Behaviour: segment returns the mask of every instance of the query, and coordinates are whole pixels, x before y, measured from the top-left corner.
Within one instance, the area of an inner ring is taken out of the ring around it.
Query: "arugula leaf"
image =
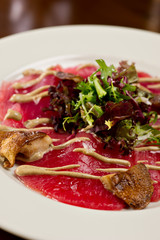
[[[100,118],[103,114],[104,113],[101,107],[95,104],[90,103],[92,102],[87,102],[86,105],[87,109],[90,110],[91,113],[98,118]]]
[[[79,97],[80,98],[76,101],[78,102],[73,102],[74,110],[76,110],[80,109],[81,116],[84,122],[85,122],[90,125],[92,125],[94,121],[92,115],[96,116],[98,118],[102,116],[103,112],[101,107],[102,99],[108,94],[102,86],[100,81],[96,75],[96,73],[100,70],[98,70],[96,71],[88,77],[88,81],[79,82],[76,88],[76,89],[80,90]],[[87,110],[87,107],[89,104],[93,106]],[[98,100],[99,98],[99,102]]]
[[[103,88],[100,83],[99,79],[95,76],[93,82],[94,80],[94,85],[99,99],[104,98],[102,97],[106,96],[107,93]]]
[[[124,92],[128,91],[132,91],[132,92],[136,91],[136,86],[131,85],[129,84],[125,84],[124,88],[123,86],[123,90]]]
[[[106,87],[110,85],[108,83],[107,81],[108,77],[112,77],[112,73],[115,72],[116,72],[116,70],[114,66],[115,65],[107,66],[104,60],[102,59],[97,59],[96,61],[100,67],[99,70],[100,72],[101,70],[101,78],[104,83]]]
[[[76,123],[79,117],[79,113],[78,112],[75,116],[71,117],[65,117],[63,123],[62,123],[64,131],[66,131],[65,124],[68,123],[68,124],[71,123]]]
[[[96,93],[95,86],[94,88],[94,83],[86,82],[83,81],[79,83],[78,84],[76,88],[76,89],[80,90],[86,100],[87,101],[91,102],[96,103],[97,97],[95,93]]]
[[[100,118],[103,114],[104,113],[101,107],[97,105],[95,105],[94,104],[93,109],[92,111],[94,115],[98,118]]]
[[[124,100],[129,100],[130,98],[130,97],[121,93],[117,87],[114,87],[113,83],[111,81],[111,86],[110,86],[106,89],[107,91],[108,100],[111,101],[118,103]]]
[[[117,102],[117,89],[118,88],[114,87],[112,80],[111,83],[111,91],[113,95],[115,102]]]
[[[76,111],[80,108],[81,104],[81,101],[79,100],[78,99],[75,103],[72,99],[72,103],[71,103],[74,109],[74,111]]]
[[[81,109],[82,107],[81,113],[82,119],[87,122],[91,127],[92,125],[92,124],[94,121],[92,117],[91,115],[90,117],[90,112],[87,111],[85,104],[85,94],[84,96],[81,92],[79,95],[79,96],[81,103]]]
[[[157,112],[153,111],[151,111],[151,113],[150,111],[148,115],[154,115],[154,117],[152,116],[151,120],[150,118],[150,123],[156,124],[155,123],[157,122],[158,116]]]
[[[91,84],[90,83],[85,81],[82,81],[78,83],[76,89],[77,89],[84,93],[85,94],[86,94],[92,90]]]

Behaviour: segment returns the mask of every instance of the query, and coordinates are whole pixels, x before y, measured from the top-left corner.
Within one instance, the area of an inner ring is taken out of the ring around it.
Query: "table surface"
[[[76,24],[97,24],[110,25],[123,26],[137,28],[151,31],[160,33],[160,0],[136,0],[132,1],[124,0],[113,0],[111,1],[105,0],[94,1],[84,0],[18,0],[0,0],[0,38],[28,30],[33,29],[51,26],[67,25]],[[0,230],[0,240],[21,240],[23,239],[13,235],[2,230]]]

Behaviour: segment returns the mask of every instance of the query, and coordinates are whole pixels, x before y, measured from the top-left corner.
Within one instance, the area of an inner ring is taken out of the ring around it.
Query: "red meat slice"
[[[50,198],[66,203],[78,206],[89,208],[105,210],[119,210],[126,207],[125,203],[108,191],[104,189],[103,185],[101,184],[99,180],[82,179],[63,176],[27,176],[18,178],[27,186],[35,190],[40,192],[44,195]],[[103,163],[90,156],[83,155],[82,153],[74,152],[73,151],[74,148],[85,147],[88,149],[94,148],[96,152],[103,155],[103,156],[115,158],[122,158],[130,161],[132,166],[136,164],[138,160],[148,160],[148,164],[152,164],[155,165],[155,163],[160,157],[160,153],[140,152],[134,152],[130,155],[125,157],[120,154],[118,150],[103,149],[103,145],[95,139],[92,135],[85,133],[78,133],[76,137],[88,137],[92,140],[84,143],[79,142],[75,143],[64,149],[51,152],[49,154],[45,155],[43,159],[38,161],[30,165],[48,167],[53,167],[62,166],[70,164],[79,164],[80,168],[73,169],[70,171],[76,171],[101,176],[105,174],[95,170],[99,168],[120,167],[124,166]],[[159,187],[160,183],[160,173],[157,171],[150,170],[151,175],[152,179],[158,181],[158,184],[154,184],[155,187],[153,196],[152,197],[152,201],[157,201],[160,197]],[[63,139],[55,144],[59,144],[66,141],[68,139]]]
[[[105,189],[99,180],[85,179],[74,178],[63,176],[26,176],[24,177],[18,177],[26,186],[41,193],[47,197],[69,204],[86,208],[106,210],[119,210],[125,208],[126,206],[124,202]],[[89,149],[93,149],[98,153],[108,157],[117,158],[122,158],[130,161],[131,165],[135,165],[138,160],[148,160],[148,164],[154,164],[160,157],[160,153],[142,152],[134,152],[128,156],[122,156],[117,149],[104,149],[103,144],[92,135],[88,133],[81,132],[76,135],[76,137],[89,137],[91,141],[79,142],[74,143],[62,150],[55,150],[48,153],[40,160],[29,164],[36,166],[53,167],[62,166],[70,164],[79,164],[81,168],[76,168],[69,171],[76,171],[101,176],[105,174],[95,169],[99,168],[116,167],[122,167],[124,166],[103,163],[90,156],[87,156],[81,153],[73,152],[74,148],[84,147]],[[23,116],[21,121],[9,120],[2,121],[3,124],[15,127],[22,127],[24,122],[29,119],[33,119],[37,117],[50,117],[50,113],[41,111],[43,108],[49,106],[49,97],[43,98],[38,104],[32,103],[34,102],[20,104],[9,102],[9,98],[15,93],[24,93],[32,91],[37,88],[44,85],[58,85],[58,79],[54,76],[50,75],[46,77],[39,83],[34,86],[24,90],[14,90],[10,83],[3,83],[3,84],[0,90],[0,112],[1,120],[3,120],[8,108],[11,108],[20,112]],[[78,67],[65,69],[58,65],[52,69],[60,71],[64,71],[83,76],[81,77],[86,77],[95,71],[95,67],[89,66],[79,69]],[[152,179],[158,181],[154,188],[154,193],[152,197],[152,201],[156,201],[160,199],[160,172],[152,170],[150,171]],[[61,139],[53,144],[58,145],[74,137],[67,134],[59,134],[52,131],[46,131],[53,138]],[[23,77],[20,81],[27,81],[39,75],[33,76]],[[142,73],[138,75],[145,77],[146,75]]]

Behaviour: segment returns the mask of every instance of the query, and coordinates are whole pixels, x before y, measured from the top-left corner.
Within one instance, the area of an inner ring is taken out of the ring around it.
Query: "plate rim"
[[[115,25],[96,24],[72,24],[70,25],[66,25],[54,26],[50,26],[41,28],[30,29],[32,30],[27,30],[22,32],[18,32],[4,37],[1,37],[0,40],[4,40],[9,39],[20,36],[35,32],[35,33],[41,31],[51,30],[55,29],[72,28],[89,28],[87,27],[92,28],[98,27],[103,28],[114,29],[121,30],[119,29],[133,31],[141,33],[149,34],[150,35],[154,35],[159,37],[160,35],[160,33],[149,30],[143,29],[132,27],[121,26]]]
[[[66,29],[76,29],[78,28],[82,30],[83,28],[88,29],[102,28],[109,29],[115,31],[119,31],[121,30],[130,32],[134,33],[137,32],[143,35],[143,34],[153,36],[153,35],[159,38],[160,41],[160,34],[144,30],[137,29],[133,28],[124,27],[100,25],[96,25],[90,24],[92,25],[87,25],[83,24],[85,25],[69,25],[53,27],[49,27],[37,29],[32,30],[21,33],[16,34],[2,38],[0,40],[0,45],[1,47],[1,43],[6,43],[4,42],[12,41],[12,39],[16,40],[16,38],[25,38],[25,36],[38,34],[43,32],[52,31],[63,29],[63,31]],[[113,211],[107,211],[108,216],[113,218],[113,214],[116,218],[119,213],[122,215],[122,218],[126,219],[126,215],[129,216],[131,215],[136,217],[136,216],[140,215],[143,219],[150,215],[149,212],[152,211],[154,215],[158,216],[157,211],[158,213],[160,210],[158,211],[154,208],[151,210],[152,209],[147,209],[142,212],[140,211],[132,212],[134,211],[128,211],[127,214],[121,211],[121,212],[117,211],[111,212]],[[95,215],[100,219],[105,219],[103,215],[106,214],[106,211],[101,211],[97,212],[98,210],[85,209],[73,206],[67,205],[67,209],[73,209],[73,210],[77,215],[81,216],[81,212],[85,212],[85,216],[87,213],[95,216]],[[38,234],[38,237],[35,233],[34,236],[26,232],[24,234],[23,231],[15,230],[15,226],[4,226],[0,218],[0,225],[3,229],[16,235],[22,237],[35,239],[40,237]],[[40,201],[41,205],[44,206],[42,202],[46,202],[48,201],[48,205],[51,206],[53,200],[47,199],[47,200],[43,200],[41,196],[33,191],[25,188],[23,186],[17,185],[18,187],[15,188],[23,189],[22,191],[26,197],[27,195],[31,196],[32,195],[34,200],[36,200]],[[61,209],[65,209],[64,204],[55,202],[55,205],[61,208]],[[13,183],[11,178],[7,183],[8,186],[15,186],[16,182]],[[68,236],[67,235],[65,239],[75,239],[73,238],[68,238]],[[51,239],[49,234],[47,239]],[[5,175],[4,180],[8,177]],[[21,209],[22,209],[22,205],[20,204]],[[56,240],[60,239],[62,238],[56,238],[58,239]],[[69,211],[67,210],[66,210],[67,213]],[[1,180],[1,175],[0,178]]]

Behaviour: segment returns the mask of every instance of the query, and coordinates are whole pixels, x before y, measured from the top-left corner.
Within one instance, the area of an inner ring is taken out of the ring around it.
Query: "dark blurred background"
[[[160,32],[160,0],[136,0],[132,1],[126,0],[100,0],[96,1],[82,0],[0,0],[0,37],[2,37],[16,33],[32,29],[50,26],[66,25],[75,24],[97,24],[114,25],[131,27],[153,31]]]
[[[151,31],[160,33],[160,0],[99,0],[95,1],[83,0],[0,0],[0,38],[3,37],[20,32],[28,30],[33,29],[51,26],[67,25],[76,24],[97,24],[110,25],[123,26],[137,28]],[[0,230],[0,240],[21,240],[21,239],[2,230]]]

